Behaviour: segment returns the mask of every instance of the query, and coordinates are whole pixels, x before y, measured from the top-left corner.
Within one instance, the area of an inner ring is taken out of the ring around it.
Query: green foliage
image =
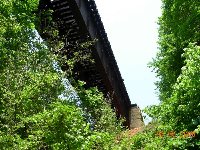
[[[160,50],[156,57],[150,65],[154,68],[160,80],[156,84],[159,90],[160,104],[157,106],[150,106],[144,110],[148,115],[152,117],[155,122],[149,132],[147,128],[144,132],[133,137],[134,149],[142,148],[145,149],[200,149],[199,136],[199,127],[200,123],[199,104],[200,99],[199,90],[200,81],[199,77],[200,73],[199,71],[200,61],[200,38],[199,34],[200,24],[200,2],[196,0],[163,0],[162,10],[162,15],[159,19],[159,48]],[[162,132],[165,136],[161,137],[155,136],[157,132]],[[195,133],[195,137],[188,137],[185,133]],[[177,134],[172,137],[168,136],[169,131]]]
[[[181,69],[184,65],[184,57],[180,56],[184,53],[183,49],[187,47],[190,42],[194,43],[195,42],[200,43],[199,33],[200,25],[199,19],[200,17],[199,7],[200,3],[198,0],[172,0],[174,1],[168,0],[163,0],[162,11],[162,15],[159,19],[159,26],[160,24],[159,33],[159,46],[160,50],[158,53],[156,58],[151,65],[155,68],[157,75],[160,79],[160,81],[156,83],[160,92],[160,99],[163,100],[170,97],[172,93],[173,85],[175,84],[177,77],[181,74]]]
[[[87,150],[96,149],[118,149],[116,143],[115,136],[122,131],[121,123],[117,120],[115,114],[101,92],[98,91],[96,87],[85,89],[82,81],[76,81],[73,77],[73,69],[74,65],[78,60],[84,62],[85,60],[92,61],[88,60],[90,56],[81,54],[76,51],[73,57],[66,60],[66,57],[52,52],[58,52],[62,49],[63,45],[61,41],[56,39],[58,32],[55,25],[51,27],[51,9],[46,14],[49,20],[49,30],[44,30],[45,34],[49,35],[49,39],[45,42],[40,39],[35,28],[39,28],[38,23],[41,18],[33,13],[37,11],[39,0],[2,0],[0,3],[0,148],[4,150],[11,149],[15,150],[34,149],[68,149],[72,150],[81,149]],[[70,68],[65,72],[61,71],[60,65],[67,63]],[[74,47],[84,48],[91,45],[93,42],[89,42]],[[66,77],[70,80],[74,87],[74,91],[66,82]],[[118,145],[124,145],[125,141]]]

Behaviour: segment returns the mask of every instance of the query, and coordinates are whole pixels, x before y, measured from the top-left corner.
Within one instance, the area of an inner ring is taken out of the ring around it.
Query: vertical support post
[[[142,128],[144,125],[143,119],[140,108],[136,105],[138,104],[132,104],[130,109],[129,111],[130,129],[138,128]]]

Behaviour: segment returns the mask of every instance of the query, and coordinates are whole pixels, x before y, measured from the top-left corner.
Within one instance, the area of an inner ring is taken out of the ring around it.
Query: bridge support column
[[[138,104],[132,104],[130,110],[129,109],[129,114],[130,120],[129,118],[130,122],[130,129],[138,128],[142,128],[144,125],[142,114],[140,108],[136,105]]]

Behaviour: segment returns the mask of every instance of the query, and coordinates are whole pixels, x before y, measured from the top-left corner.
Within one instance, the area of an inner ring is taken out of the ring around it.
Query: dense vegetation
[[[200,148],[199,136],[200,126],[200,97],[199,93],[200,89],[200,73],[199,69],[200,65],[200,0],[162,0],[162,15],[159,19],[159,42],[158,40],[159,47],[159,51],[156,57],[150,65],[153,67],[159,80],[156,84],[159,91],[160,104],[157,106],[152,106],[146,109],[146,112],[154,119],[150,126],[149,131],[145,131],[144,133],[134,137],[138,144],[135,144],[135,148],[154,149],[193,149],[195,150]]]
[[[40,17],[37,12],[39,0],[1,0],[0,3],[0,149],[10,150],[31,149],[65,149],[74,150],[85,149],[83,150],[117,148],[120,146],[120,142],[116,140],[116,137],[122,130],[121,122],[116,119],[115,114],[101,92],[94,87],[87,89],[84,88],[84,82],[74,80],[71,72],[76,59],[78,58],[72,58],[68,60],[62,58],[62,56],[55,52],[59,51],[63,44],[61,41],[54,41],[53,38],[43,42],[37,33],[38,24]],[[47,31],[49,35],[57,36],[59,32],[55,29]],[[68,63],[69,69],[63,72],[59,67],[64,64]],[[47,11],[47,16],[51,18],[51,11]],[[86,47],[91,44],[85,43],[82,46]],[[69,82],[73,82],[73,89]]]
[[[159,80],[156,84],[159,90],[160,104],[157,106],[149,106],[145,111],[153,120],[142,132],[134,136],[127,131],[123,131],[120,121],[117,121],[115,114],[112,110],[101,92],[94,87],[87,89],[84,88],[84,82],[74,80],[72,71],[75,62],[82,58],[76,56],[81,56],[76,51],[75,57],[67,60],[57,53],[62,47],[64,43],[55,40],[59,32],[55,29],[50,29],[46,30],[53,37],[46,41],[41,40],[36,31],[39,27],[38,24],[41,19],[37,12],[39,0],[1,0],[0,3],[0,149],[10,150],[41,149],[67,149],[71,150],[82,149],[86,150],[97,149],[145,149],[149,150],[156,149],[193,149],[195,150],[200,148],[200,139],[199,135],[200,129],[200,73],[199,69],[200,65],[200,0],[162,0],[162,15],[159,19],[159,52],[156,57],[150,65],[156,72]],[[62,71],[60,66],[67,63],[69,67],[67,71]],[[79,47],[80,49],[83,45],[86,49],[91,43],[85,43]],[[83,59],[90,59],[89,56]],[[51,14],[51,10],[47,12]]]

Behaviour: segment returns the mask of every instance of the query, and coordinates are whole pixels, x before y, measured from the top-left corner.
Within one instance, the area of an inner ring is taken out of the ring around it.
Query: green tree
[[[53,36],[46,41],[41,40],[36,31],[38,27],[38,22],[41,18],[34,12],[37,12],[39,0],[2,0],[0,3],[0,145],[1,149],[64,149],[89,149],[109,149],[115,146],[115,137],[121,130],[121,125],[117,120],[114,113],[101,92],[99,92],[95,87],[85,90],[82,82],[74,80],[71,71],[74,71],[70,68],[65,73],[60,69],[60,65],[66,63],[73,68],[74,59],[69,59],[63,63],[63,57],[54,52],[62,47],[62,42],[52,39],[58,35],[58,31],[53,28],[48,31]],[[73,82],[74,88],[70,89],[68,84],[66,78]],[[51,14],[51,11],[46,12]]]
[[[200,55],[199,51],[200,37],[200,1],[196,0],[162,0],[162,15],[159,19],[159,42],[158,40],[159,47],[159,51],[156,57],[150,65],[155,71],[159,80],[156,84],[159,91],[160,104],[156,106],[150,106],[145,109],[146,113],[153,118],[153,127],[149,132],[148,127],[144,132],[133,137],[133,149],[142,148],[147,149],[199,149],[200,145],[199,140],[200,119],[199,108],[199,86],[200,82],[199,77],[199,65],[200,61],[199,57]],[[189,137],[185,134],[189,132],[195,133],[195,137]],[[167,134],[174,132],[176,136],[171,137]],[[159,137],[157,133],[161,133]]]

